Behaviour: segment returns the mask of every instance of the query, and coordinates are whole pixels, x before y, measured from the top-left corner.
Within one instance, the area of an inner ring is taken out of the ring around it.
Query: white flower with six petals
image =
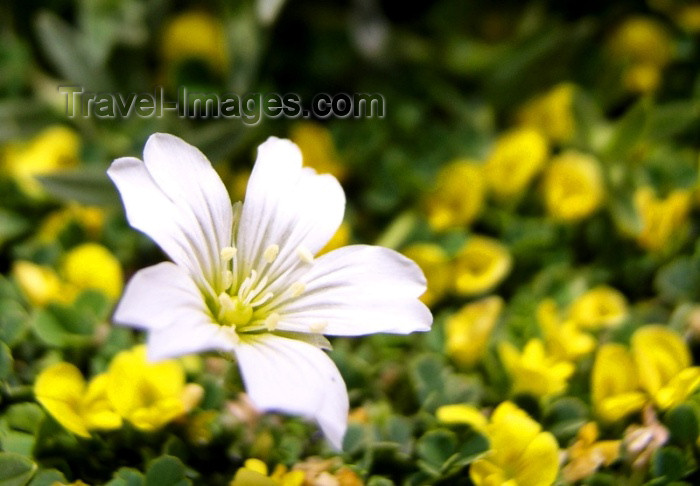
[[[257,159],[249,181],[244,202],[232,205],[224,184],[201,151],[170,134],[153,134],[144,148],[144,161],[130,157],[116,159],[107,171],[120,193],[130,225],[148,235],[173,260],[142,269],[132,277],[114,314],[114,322],[147,331],[148,359],[158,360],[191,353],[213,350],[234,352],[250,399],[260,410],[285,412],[316,420],[331,444],[340,449],[347,424],[348,396],[342,377],[324,350],[330,345],[323,335],[352,336],[380,332],[403,334],[429,330],[433,315],[417,298],[425,291],[425,277],[414,263],[391,249],[364,245],[347,246],[313,258],[339,228],[345,209],[345,195],[336,178],[302,167],[301,151],[290,141],[271,137],[259,147]]]

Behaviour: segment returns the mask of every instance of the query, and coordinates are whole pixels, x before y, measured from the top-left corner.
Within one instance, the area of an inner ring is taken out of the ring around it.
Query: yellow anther
[[[230,247],[225,247],[221,249],[220,254],[221,259],[226,262],[230,261],[231,260],[235,257],[237,253],[237,248],[233,247],[228,246]]]
[[[266,248],[263,254],[264,259],[269,263],[271,263],[275,260],[279,253],[279,246],[276,244],[272,244]]]
[[[312,253],[307,248],[303,246],[299,246],[296,250],[299,257],[303,262],[309,264],[313,263],[314,258]]]
[[[310,325],[309,330],[313,333],[323,333],[328,326],[328,322],[326,321],[322,321]]]
[[[264,322],[265,326],[268,331],[274,331],[279,323],[280,319],[280,316],[276,313],[271,313],[265,320]]]
[[[300,281],[296,281],[298,282],[294,282],[290,287],[290,290],[292,297],[299,297],[306,289],[306,285]]]

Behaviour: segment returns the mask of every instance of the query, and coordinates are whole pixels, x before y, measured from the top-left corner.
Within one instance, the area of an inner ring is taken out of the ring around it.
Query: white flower
[[[432,320],[431,312],[417,299],[426,288],[424,275],[414,263],[391,249],[362,245],[347,246],[314,259],[342,222],[346,198],[336,178],[302,167],[301,151],[290,141],[272,137],[260,146],[243,203],[232,205],[224,185],[203,153],[175,136],[154,133],[145,144],[144,161],[134,158],[118,158],[107,171],[121,195],[129,223],[155,241],[174,260],[139,270],[130,281],[114,314],[115,322],[148,331],[147,346],[149,359],[157,360],[210,349],[234,352],[249,396],[258,408],[296,414],[316,420],[331,443],[340,449],[347,422],[348,398],[343,380],[331,359],[322,351],[330,346],[323,335],[350,336],[379,332],[404,333],[429,330]]]

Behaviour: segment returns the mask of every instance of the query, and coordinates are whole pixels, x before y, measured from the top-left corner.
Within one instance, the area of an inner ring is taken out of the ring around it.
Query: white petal
[[[277,329],[304,332],[319,332],[329,335],[359,335],[380,332],[405,334],[413,331],[429,331],[432,321],[431,312],[418,298],[426,289],[425,277],[417,265],[409,259],[392,250],[378,246],[352,245],[335,250],[318,258],[302,280],[306,290],[299,296],[278,304],[269,310],[279,313],[281,319]]]
[[[214,293],[218,292],[221,276],[219,270],[219,256],[221,248],[230,245],[233,218],[230,200],[223,184],[207,159],[195,148],[174,136],[163,134],[154,134],[148,139],[144,152],[145,164],[134,158],[122,158],[114,161],[108,173],[119,189],[130,224],[148,235],[177,263],[186,267],[193,274],[200,275],[214,287]]]
[[[114,321],[119,324],[149,330],[147,347],[149,359],[158,360],[201,351],[215,350],[232,351],[235,340],[231,330],[215,323],[200,291],[185,270],[170,262],[164,262],[141,270],[135,274],[129,282],[114,314]]]
[[[342,222],[345,206],[345,197],[341,186],[333,176],[316,174],[312,169],[302,168],[301,153],[291,141],[271,137],[258,148],[258,156],[249,181],[238,229],[237,243],[244,266],[240,269],[245,277],[252,268],[260,268],[264,251],[271,245],[278,245],[281,250],[267,272],[270,281],[274,281],[283,271],[299,262],[297,250],[300,246],[314,255],[329,241]]]
[[[142,329],[160,329],[173,324],[186,314],[207,314],[208,310],[204,302],[204,298],[192,279],[182,268],[170,262],[164,262],[140,270],[132,277],[126,286],[122,297],[114,313],[114,321],[120,324]]]
[[[346,430],[349,405],[346,388],[340,373],[331,359],[321,350],[307,343],[270,334],[266,334],[258,337],[247,338],[238,344],[235,351],[247,392],[255,406],[264,411],[277,411],[300,415],[306,418],[315,419],[332,445],[338,449],[342,449],[342,440]]]
[[[149,331],[147,339],[147,353],[149,360],[156,361],[194,353],[209,351],[233,351],[237,338],[232,328],[216,325],[204,315],[196,315],[185,316],[174,324],[165,328]]]

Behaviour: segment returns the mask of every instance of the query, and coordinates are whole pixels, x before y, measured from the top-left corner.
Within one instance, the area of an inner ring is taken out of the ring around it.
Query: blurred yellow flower
[[[146,358],[146,346],[138,346],[118,353],[113,359],[108,368],[107,394],[115,409],[120,416],[130,422],[139,429],[146,431],[156,430],[193,408],[202,394],[202,388],[195,384],[185,385],[185,373],[179,362],[175,360],[166,360],[155,363],[149,363]]]
[[[566,390],[569,377],[573,374],[575,367],[571,362],[563,360],[547,353],[543,341],[536,338],[528,341],[521,353],[513,344],[506,341],[500,343],[498,349],[503,364],[512,381],[512,394],[526,393],[541,398],[551,397],[560,394]]]
[[[700,385],[700,367],[691,366],[692,362],[689,350],[686,344],[678,334],[662,326],[654,325],[642,327],[633,334],[631,341],[632,354],[638,371],[639,381],[642,389],[648,393],[659,408],[666,409],[681,403]]]
[[[610,465],[620,457],[621,440],[613,440],[597,441],[599,433],[597,424],[594,422],[587,422],[579,431],[577,435],[576,440],[567,450],[567,464],[562,470],[562,477],[568,483],[574,483],[589,477],[601,467]]]
[[[572,319],[563,320],[554,299],[545,299],[537,306],[537,320],[548,348],[554,357],[564,360],[574,361],[592,352],[596,344],[596,340],[589,334],[581,330],[577,322]]]
[[[338,180],[343,181],[347,175],[347,169],[338,155],[335,146],[331,133],[325,126],[316,122],[306,121],[302,121],[297,123],[291,128],[290,139],[298,146],[302,153],[303,165],[315,169],[319,174],[328,173],[336,177]]]
[[[592,383],[592,390],[591,395],[596,414],[605,421],[613,422],[641,409],[644,405],[646,397],[639,389],[639,382],[637,372],[631,355],[625,346],[617,343],[606,343],[600,347],[595,359],[591,377]]]
[[[332,237],[324,247],[319,251],[317,255],[324,254],[349,244],[351,233],[350,226],[347,222],[343,222],[339,227]]]
[[[166,63],[170,65],[193,59],[204,60],[215,72],[222,72],[227,69],[229,61],[227,40],[224,27],[219,19],[207,13],[200,11],[186,11],[173,18],[166,26],[161,37],[161,53]]]
[[[553,219],[566,222],[578,221],[589,216],[599,208],[603,200],[604,194],[604,186],[601,172],[597,160],[591,156],[570,150],[553,158],[545,170],[543,181],[544,198],[547,212]]]
[[[497,296],[492,296],[465,305],[456,313],[447,318],[445,326],[446,336],[446,350],[451,359],[460,365],[466,367],[473,367],[485,353],[490,336],[504,305],[503,299]]]
[[[123,285],[123,276],[120,262],[107,248],[95,243],[86,243],[69,250],[62,261],[61,273],[67,282],[80,290],[92,289],[101,291],[107,296],[113,299],[119,298]]]
[[[583,328],[595,330],[604,327],[613,327],[621,323],[628,316],[628,310],[627,301],[624,295],[614,288],[605,285],[601,285],[587,291],[575,299],[569,310],[570,318]]]
[[[481,294],[495,287],[506,277],[512,267],[512,258],[507,248],[495,239],[476,235],[470,237],[457,254],[453,265],[454,277],[454,289],[459,295],[468,296]]]
[[[668,32],[659,22],[649,17],[635,16],[627,19],[618,27],[609,40],[609,47],[612,53],[623,61],[635,64],[640,63],[648,63],[662,67],[670,61],[672,53],[672,48]]]
[[[101,231],[104,224],[105,214],[102,208],[91,206],[83,206],[76,203],[70,203],[68,206],[52,212],[42,222],[37,233],[38,238],[43,241],[54,241],[69,224],[73,223],[77,223],[84,228],[86,233],[93,238],[98,236]]]
[[[696,34],[700,31],[700,4],[690,4],[681,6],[674,16],[679,26],[688,32]]]
[[[6,146],[4,156],[4,167],[26,193],[31,196],[38,197],[43,194],[43,189],[34,176],[43,175],[63,169],[73,167],[78,164],[81,145],[80,137],[73,129],[63,125],[52,125],[42,131],[29,141],[22,143],[11,143]]]
[[[436,417],[440,422],[448,424],[465,424],[470,426],[476,431],[484,435],[488,435],[488,421],[478,408],[465,404],[451,404],[440,406],[436,411]]]
[[[462,227],[470,224],[479,214],[483,205],[485,193],[485,182],[481,165],[466,159],[459,159],[443,167],[439,172],[434,186],[425,199],[425,207],[428,222],[435,231],[443,231],[449,229]]]
[[[63,284],[57,273],[50,267],[40,265],[27,261],[19,260],[14,262],[12,269],[12,274],[21,290],[31,305],[42,307],[54,301],[63,302],[67,296],[63,291]]]
[[[521,193],[543,166],[548,156],[548,147],[546,139],[538,130],[526,127],[512,130],[501,135],[496,141],[486,161],[484,168],[485,178],[489,189],[497,198],[506,199]]]
[[[452,277],[451,264],[447,254],[441,246],[430,243],[416,243],[403,250],[403,254],[415,262],[421,269],[425,275],[427,282],[427,290],[420,298],[425,304],[430,306],[440,300],[447,292],[452,282]]]
[[[634,193],[634,202],[642,221],[642,230],[637,236],[637,241],[639,245],[648,250],[654,252],[662,250],[668,245],[672,237],[682,230],[687,221],[691,202],[691,192],[687,190],[674,190],[664,199],[658,199],[650,187],[642,187]]]
[[[662,70],[656,64],[643,62],[635,64],[626,68],[622,76],[623,84],[626,89],[632,92],[641,93],[646,93],[651,92],[657,89],[661,82],[662,76]]]
[[[542,430],[541,426],[511,402],[506,401],[500,404],[493,413],[487,428],[487,434],[490,444],[490,449],[485,455],[475,460],[470,467],[470,479],[478,486],[506,485],[511,486],[550,486],[556,479],[559,468],[559,450],[557,442],[552,434]]]
[[[628,90],[643,93],[655,90],[660,84],[662,70],[669,62],[672,56],[672,49],[671,40],[665,28],[658,22],[650,18],[638,16],[629,18],[614,32],[609,41],[609,48],[612,55],[624,66],[623,77],[623,83]]]
[[[304,471],[298,470],[288,471],[284,465],[277,465],[273,473],[268,476],[268,467],[264,462],[258,459],[252,458],[245,461],[243,467],[238,470],[229,486],[302,486],[306,478]]]
[[[573,83],[560,83],[545,93],[527,102],[519,111],[516,117],[520,124],[539,130],[543,134],[553,143],[560,143],[569,141],[575,135],[575,122],[573,110],[573,104],[576,87]]]
[[[684,341],[674,332],[667,328],[657,325],[649,325],[638,329],[633,335],[631,341],[631,351],[621,344],[610,343],[601,346],[595,361],[592,376],[592,398],[597,414],[604,420],[615,421],[633,412],[641,410],[646,403],[653,402],[659,409],[668,409],[683,402],[700,384],[700,367],[691,367],[690,353]]]
[[[114,410],[106,395],[107,376],[104,374],[96,375],[87,386],[80,371],[72,364],[61,362],[50,366],[42,371],[37,377],[34,387],[35,396],[41,405],[64,427],[75,434],[84,437],[90,437],[89,431],[95,429],[109,430],[119,428],[121,424],[121,418]]]

